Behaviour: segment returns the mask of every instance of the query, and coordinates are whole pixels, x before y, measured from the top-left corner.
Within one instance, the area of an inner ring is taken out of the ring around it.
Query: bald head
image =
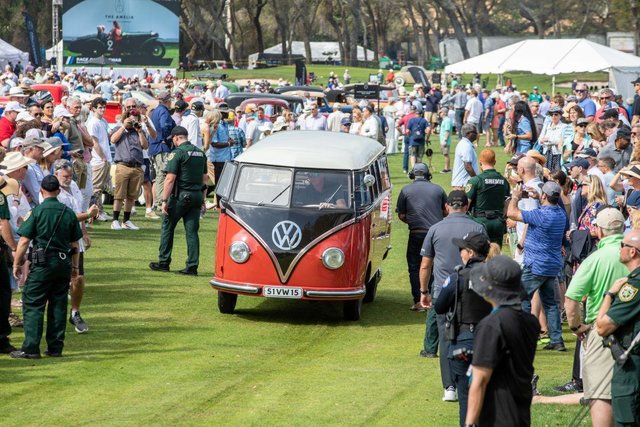
[[[530,179],[536,176],[536,169],[537,161],[531,157],[525,156],[518,161],[518,173],[524,180],[524,177],[530,177]]]
[[[640,248],[640,230],[633,229],[627,233],[624,238],[623,241],[636,247]]]

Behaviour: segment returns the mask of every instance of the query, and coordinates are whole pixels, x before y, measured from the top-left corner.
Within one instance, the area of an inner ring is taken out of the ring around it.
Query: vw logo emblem
[[[282,250],[291,250],[296,248],[300,243],[302,238],[300,226],[291,221],[285,220],[276,224],[272,231],[272,240],[276,247]]]

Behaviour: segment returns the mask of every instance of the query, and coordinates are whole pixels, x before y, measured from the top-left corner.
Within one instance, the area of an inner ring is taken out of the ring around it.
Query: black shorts
[[[144,183],[151,182],[153,181],[152,176],[152,169],[150,159],[143,159],[143,164],[144,176],[143,181]]]

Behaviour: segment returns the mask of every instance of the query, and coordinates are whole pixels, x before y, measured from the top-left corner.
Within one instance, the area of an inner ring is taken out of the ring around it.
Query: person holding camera
[[[450,341],[448,355],[452,377],[458,393],[460,425],[463,426],[467,410],[468,390],[468,383],[467,372],[471,363],[473,352],[474,333],[478,323],[491,312],[491,305],[471,289],[469,285],[469,272],[478,264],[484,262],[489,253],[491,247],[491,243],[486,233],[472,232],[467,234],[462,238],[453,238],[452,242],[459,250],[463,264],[456,267],[456,271],[448,277],[434,306],[436,314],[446,316],[445,329],[446,338]]]
[[[142,185],[144,174],[142,167],[143,163],[143,149],[148,148],[148,141],[141,122],[141,114],[136,108],[124,112],[122,123],[118,124],[112,133],[110,139],[111,143],[115,145],[115,161],[116,165],[115,174],[115,185],[113,211],[113,219],[110,229],[117,230],[125,229],[134,230],[140,229],[130,220],[132,207]],[[118,221],[123,204],[124,200],[124,215],[122,224]]]
[[[621,241],[619,260],[625,265],[629,272],[628,276],[615,281],[609,290],[605,292],[595,324],[597,332],[600,336],[605,337],[616,361],[614,365],[611,383],[611,400],[614,418],[616,426],[638,426],[640,418],[640,345],[638,341],[640,333],[640,230],[631,230]],[[626,356],[622,355],[624,351]]]
[[[484,149],[480,154],[479,159],[480,167],[483,172],[476,176],[469,179],[465,187],[465,191],[469,199],[472,210],[472,214],[476,221],[484,225],[491,241],[502,247],[503,239],[506,229],[506,224],[504,216],[505,201],[511,191],[508,181],[495,168],[496,161],[495,152],[490,149]]]
[[[200,217],[200,213],[206,199],[208,174],[207,159],[203,151],[192,144],[188,139],[188,131],[184,127],[176,126],[171,133],[172,141],[176,149],[167,158],[168,162],[165,169],[166,179],[163,191],[161,208],[164,215],[162,226],[158,262],[151,262],[149,266],[151,270],[166,272],[170,271],[171,258],[175,228],[180,220],[184,222],[187,244],[187,254],[186,267],[177,273],[187,275],[197,275],[199,260],[199,238],[198,234]]]
[[[59,180],[50,174],[43,179],[40,190],[44,199],[42,203],[35,207],[18,229],[19,240],[13,263],[13,276],[19,281],[22,274],[22,267],[28,247],[33,242],[29,272],[23,291],[24,341],[21,349],[10,353],[11,357],[19,359],[40,359],[40,345],[43,329],[45,306],[48,306],[46,339],[47,343],[47,355],[51,357],[62,357],[65,335],[69,285],[71,280],[78,276],[79,268],[78,242],[83,236],[80,225],[75,213],[57,200],[60,189]]]

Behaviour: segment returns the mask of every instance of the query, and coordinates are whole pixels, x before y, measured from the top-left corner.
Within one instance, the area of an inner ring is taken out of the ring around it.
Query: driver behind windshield
[[[317,206],[321,209],[326,208],[347,208],[346,195],[346,180],[342,183],[327,179],[325,173],[311,172],[307,173],[308,181],[308,185],[297,188],[294,198],[294,204],[297,206],[309,206],[307,205]]]

